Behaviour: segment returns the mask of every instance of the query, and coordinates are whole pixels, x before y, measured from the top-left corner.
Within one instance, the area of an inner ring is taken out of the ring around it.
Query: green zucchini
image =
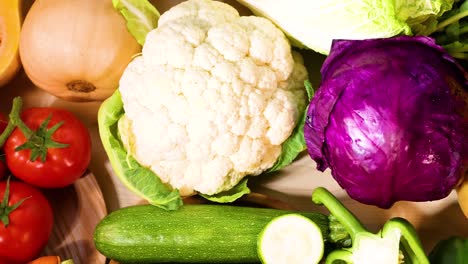
[[[94,237],[95,246],[105,256],[123,263],[154,263],[158,262],[211,263],[243,263],[260,262],[257,251],[257,238],[264,227],[275,217],[292,212],[284,210],[226,205],[209,205],[186,205],[175,211],[169,211],[150,205],[142,205],[123,208],[113,212],[100,221],[95,230]],[[321,230],[324,240],[329,235],[329,221],[327,216],[319,213],[309,212],[299,212],[303,215],[315,222]]]

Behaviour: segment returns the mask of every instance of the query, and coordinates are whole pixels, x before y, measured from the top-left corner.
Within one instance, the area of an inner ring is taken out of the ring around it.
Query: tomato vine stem
[[[63,125],[63,121],[59,122],[50,128],[47,128],[52,116],[48,116],[41,124],[39,128],[35,131],[29,128],[22,120],[20,116],[23,104],[21,97],[15,97],[13,100],[13,104],[12,109],[9,115],[9,122],[4,132],[0,136],[0,147],[2,147],[7,139],[16,127],[23,133],[27,140],[27,142],[19,146],[14,150],[18,151],[30,149],[31,151],[30,161],[35,162],[39,157],[42,163],[46,161],[47,151],[50,148],[64,148],[68,146],[68,144],[63,144],[52,140],[52,135]]]

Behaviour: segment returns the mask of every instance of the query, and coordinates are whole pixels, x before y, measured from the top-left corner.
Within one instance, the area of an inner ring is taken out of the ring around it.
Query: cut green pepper
[[[377,263],[384,264],[395,264],[399,263],[412,264],[429,264],[429,261],[423,249],[417,234],[413,226],[406,220],[402,218],[393,218],[386,222],[381,230],[375,234],[366,230],[360,221],[332,194],[324,188],[320,187],[315,189],[312,195],[312,199],[314,203],[324,205],[337,220],[343,225],[350,236],[352,241],[352,246],[349,248],[345,248],[332,251],[326,258],[326,264],[331,264],[337,261],[348,263],[361,264],[373,264]]]

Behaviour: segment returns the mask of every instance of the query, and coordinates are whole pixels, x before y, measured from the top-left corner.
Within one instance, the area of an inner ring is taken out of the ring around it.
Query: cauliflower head
[[[120,88],[125,114],[119,122],[119,133],[127,150],[141,165],[149,168],[159,176],[162,181],[179,190],[181,196],[190,195],[196,192],[211,195],[230,189],[247,175],[258,175],[274,165],[282,150],[281,144],[290,136],[307,102],[304,81],[308,77],[301,56],[291,51],[291,47],[284,34],[269,21],[263,18],[251,16],[239,16],[238,11],[229,5],[221,2],[206,0],[189,0],[173,7],[161,16],[157,28],[148,33],[141,54],[129,64],[120,80]]]

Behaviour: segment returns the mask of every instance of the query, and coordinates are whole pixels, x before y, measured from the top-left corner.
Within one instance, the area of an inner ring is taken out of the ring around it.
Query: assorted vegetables
[[[35,260],[40,254],[49,240],[53,225],[53,212],[48,200],[39,188],[59,188],[71,185],[84,174],[89,164],[91,155],[91,140],[88,130],[75,115],[65,109],[46,107],[34,107],[23,110],[21,97],[16,97],[13,101],[13,106],[8,118],[2,114],[0,120],[0,146],[4,152],[1,157],[6,161],[0,163],[4,167],[0,172],[0,196],[2,200],[0,204],[0,263],[10,264],[39,263],[74,263],[70,260],[60,262],[60,258],[48,257]]]
[[[357,41],[347,40],[338,40],[334,42],[331,54],[327,58],[322,68],[322,84],[309,105],[307,119],[304,131],[309,154],[317,163],[317,168],[322,171],[330,167],[333,176],[340,185],[353,198],[361,202],[385,208],[391,207],[398,200],[423,201],[430,201],[444,198],[450,193],[468,169],[468,84],[465,71],[444,51],[428,37],[403,37]]]
[[[148,263],[163,262],[182,263],[186,262],[199,263],[246,263],[259,262],[259,256],[257,252],[257,240],[260,233],[269,222],[279,216],[294,213],[299,213],[314,223],[319,230],[314,236],[322,239],[313,243],[322,244],[327,240],[327,247],[333,247],[328,242],[335,242],[330,238],[346,236],[344,229],[335,228],[335,234],[330,234],[328,217],[323,214],[312,212],[300,212],[275,209],[213,204],[207,205],[186,205],[175,211],[169,211],[150,205],[132,206],[116,210],[104,218],[96,227],[94,237],[96,247],[101,253],[110,258],[125,263]]]
[[[29,80],[49,94],[68,101],[102,101],[97,118],[100,138],[116,175],[128,188],[152,204],[122,208],[108,215],[95,227],[94,240],[96,248],[107,257],[125,263],[183,262],[342,263],[419,263],[466,263],[468,244],[466,238],[454,237],[441,241],[427,256],[412,223],[400,217],[390,218],[377,233],[372,233],[327,189],[319,187],[312,192],[312,201],[327,208],[330,214],[225,205],[249,193],[248,177],[276,172],[287,166],[306,150],[321,172],[330,167],[333,178],[355,201],[388,209],[397,201],[430,201],[443,199],[456,190],[461,210],[468,216],[468,75],[465,70],[468,1],[451,0],[405,1],[304,1],[236,0],[256,14],[242,17],[232,5],[213,0],[187,0],[161,13],[148,0],[35,0],[22,23],[23,3],[19,0],[0,0],[0,86],[8,85],[22,65]],[[67,109],[34,106],[23,111],[21,97],[16,97],[9,116],[0,115],[0,264],[71,264],[73,259],[62,261],[61,256],[40,256],[51,234],[54,213],[40,188],[61,188],[72,184],[86,172],[91,159],[91,138],[87,127]],[[307,53],[311,50],[327,56],[322,66],[320,85],[314,92],[309,80]],[[208,205],[183,205],[183,196],[199,195],[216,203]]]
[[[417,233],[413,226],[403,218],[393,218],[386,222],[381,231],[375,234],[367,231],[357,218],[334,196],[326,188],[320,187],[313,191],[312,198],[314,203],[325,206],[330,212],[329,216],[319,213],[213,204],[205,205],[186,205],[175,211],[169,211],[150,205],[131,206],[117,210],[105,217],[96,227],[94,239],[97,249],[107,257],[126,263],[153,263],[157,262],[198,263],[244,263],[261,262],[266,264],[281,263],[335,263],[339,261],[347,263],[385,263],[392,264],[399,263],[430,264]]]

